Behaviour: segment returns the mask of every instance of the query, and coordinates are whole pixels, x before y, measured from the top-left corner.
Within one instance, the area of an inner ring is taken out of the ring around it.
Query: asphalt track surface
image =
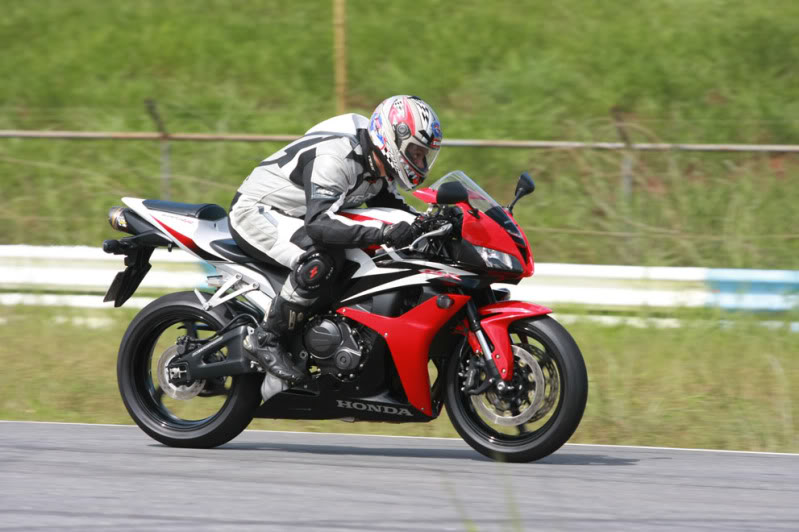
[[[533,464],[501,464],[486,460],[460,440],[248,431],[223,447],[212,450],[174,449],[156,443],[136,427],[12,422],[0,422],[0,530],[149,530],[156,531],[243,530],[479,530],[799,530],[799,455],[705,451],[633,447],[568,445],[548,458]]]

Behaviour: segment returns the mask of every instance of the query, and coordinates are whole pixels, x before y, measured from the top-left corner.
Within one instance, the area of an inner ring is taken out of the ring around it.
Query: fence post
[[[161,147],[161,196],[165,201],[170,199],[170,155],[169,134],[161,117],[157,109],[157,102],[153,99],[147,99],[145,102],[147,109],[157,128],[161,135],[160,145]]]
[[[632,191],[633,179],[632,171],[633,165],[633,159],[632,155],[633,147],[632,143],[626,130],[625,124],[621,108],[614,106],[611,110],[615,125],[621,139],[627,148],[623,152],[621,171],[621,189],[625,204],[629,206]]]
[[[335,96],[337,113],[342,114],[346,112],[347,108],[347,66],[346,35],[346,0],[333,0],[333,25],[334,47]]]
[[[621,209],[624,214],[624,218],[628,220],[632,217],[632,199],[634,154],[634,148],[627,131],[623,114],[623,110],[618,106],[614,106],[611,111],[615,126],[622,141],[625,144],[625,148],[622,152],[622,157],[620,174],[621,180]],[[627,253],[631,252],[633,244],[633,239],[629,237],[623,240],[626,243]],[[628,232],[632,231],[632,225],[628,222],[622,222],[622,231]]]

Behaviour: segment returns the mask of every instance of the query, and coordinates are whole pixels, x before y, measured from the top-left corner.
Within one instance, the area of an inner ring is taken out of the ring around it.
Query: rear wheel
[[[194,292],[184,292],[168,295],[158,299],[143,309],[130,324],[120,346],[117,369],[119,389],[128,412],[141,429],[158,441],[170,446],[207,448],[218,446],[232,439],[247,427],[261,401],[259,386],[262,377],[258,375],[243,375],[193,381],[179,386],[170,382],[167,366],[178,354],[176,340],[184,335],[200,339],[210,337],[233,317],[221,307],[207,311],[203,310]],[[216,360],[227,357],[226,347],[207,356]]]
[[[451,421],[462,438],[480,453],[498,460],[513,462],[527,462],[540,459],[556,451],[572,436],[582,418],[587,398],[588,384],[585,365],[579,349],[569,333],[551,317],[545,317],[515,321],[509,328],[514,360],[514,376],[508,391],[500,392],[493,386],[480,395],[470,395],[461,389],[464,385],[471,359],[475,356],[466,342],[461,352],[451,358],[447,371],[446,408]],[[482,371],[477,384],[487,378]]]

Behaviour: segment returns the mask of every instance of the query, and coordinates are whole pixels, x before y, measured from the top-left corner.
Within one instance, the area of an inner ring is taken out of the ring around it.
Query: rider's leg
[[[313,248],[313,243],[305,231],[303,219],[287,216],[249,198],[242,196],[235,200],[230,213],[230,226],[233,237],[248,254],[265,262],[277,262],[291,269],[291,273],[273,302],[265,319],[245,344],[265,370],[291,384],[299,382],[306,377],[306,372],[295,367],[284,345],[285,335],[299,326],[307,316],[309,307],[319,298],[329,293],[333,279],[343,262],[343,250],[321,250]]]
[[[249,343],[255,347],[254,353],[258,361],[267,371],[291,384],[299,383],[307,377],[306,371],[294,367],[284,343],[286,335],[299,328],[307,316],[310,308],[322,294],[326,284],[333,280],[337,269],[335,258],[325,251],[312,248],[303,254],[286,280],[279,294],[273,301],[264,324],[253,334],[255,341],[251,339]]]
[[[229,217],[229,225],[231,234],[238,245],[249,255],[267,264],[279,265],[293,270],[302,254],[314,244],[305,232],[303,218],[290,217],[246,196],[241,196],[236,200],[231,209]]]
[[[289,217],[245,196],[235,198],[230,213],[230,231],[237,243],[247,254],[268,264],[278,264],[294,270],[311,243],[309,239],[295,238],[304,232],[304,221],[300,218]],[[273,301],[263,322],[245,342],[245,346],[264,369],[291,384],[304,380],[305,373],[294,367],[283,344],[283,337],[290,326],[295,326],[298,316],[305,314],[304,310],[311,302],[294,293],[290,274],[280,294]]]

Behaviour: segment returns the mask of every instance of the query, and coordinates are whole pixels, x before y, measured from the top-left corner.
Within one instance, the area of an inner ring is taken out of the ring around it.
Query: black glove
[[[415,240],[418,235],[415,227],[405,221],[396,223],[383,225],[382,234],[382,242],[392,247],[397,248],[405,247]]]

